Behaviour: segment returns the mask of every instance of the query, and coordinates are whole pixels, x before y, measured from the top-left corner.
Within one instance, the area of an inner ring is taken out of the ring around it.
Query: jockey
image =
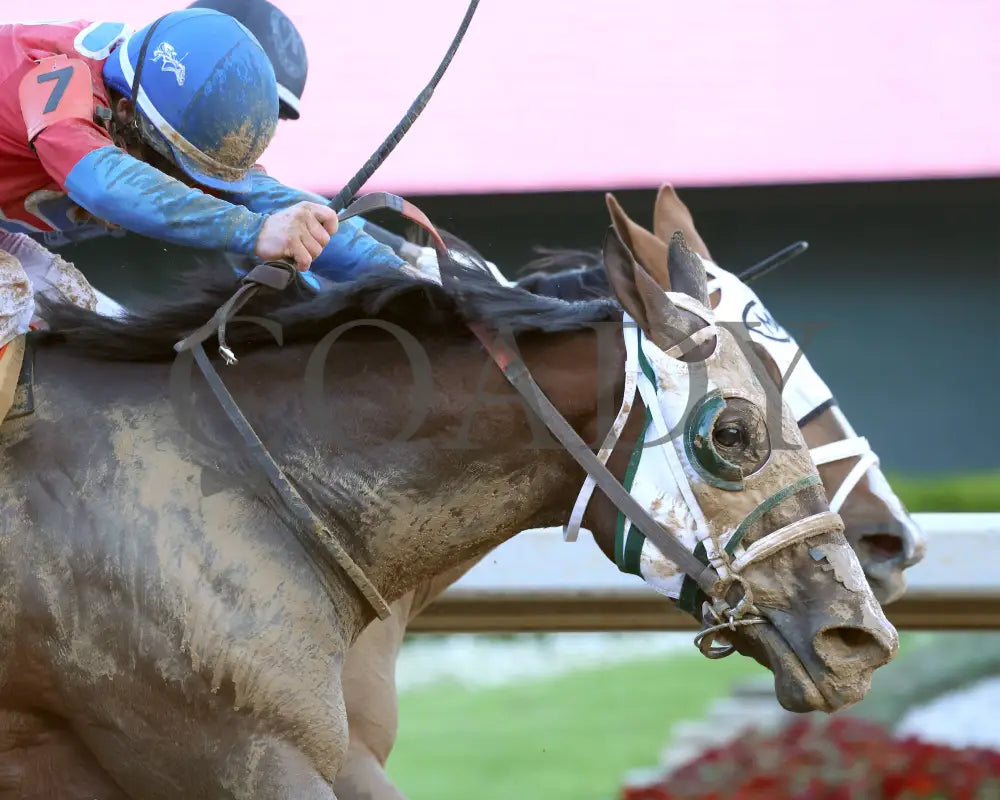
[[[95,292],[77,270],[33,241],[56,231],[70,241],[119,228],[175,244],[226,251],[264,259],[290,258],[302,271],[320,265],[343,281],[365,268],[399,268],[407,262],[365,233],[361,219],[339,222],[322,197],[291,188],[266,175],[256,162],[274,136],[279,104],[274,69],[255,37],[231,16],[207,9],[186,9],[168,14],[134,34],[122,23],[83,21],[0,25],[0,348],[25,333],[34,315],[34,295],[41,293],[95,308]],[[0,361],[0,422],[5,415],[5,371],[14,369],[10,357]]]

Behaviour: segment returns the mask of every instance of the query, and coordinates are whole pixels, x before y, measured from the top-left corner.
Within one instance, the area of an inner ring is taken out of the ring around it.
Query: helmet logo
[[[165,72],[172,72],[175,76],[179,87],[183,86],[185,81],[186,69],[173,46],[167,42],[161,42],[154,51],[152,61],[161,63],[161,70]]]

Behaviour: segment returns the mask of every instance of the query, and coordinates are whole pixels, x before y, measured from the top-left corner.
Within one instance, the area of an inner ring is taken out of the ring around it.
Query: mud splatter
[[[836,579],[851,592],[867,594],[870,590],[856,555],[848,544],[837,542],[826,542],[810,548],[810,554],[814,553],[828,562]]]

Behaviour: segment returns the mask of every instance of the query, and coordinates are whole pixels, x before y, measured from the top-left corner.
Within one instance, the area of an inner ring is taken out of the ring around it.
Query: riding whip
[[[395,148],[427,105],[434,91],[452,60],[459,47],[478,5],[479,0],[470,0],[470,4],[459,28],[444,58],[428,84],[412,104],[405,115],[364,165],[329,204],[338,213],[343,210],[349,201],[370,178]]]

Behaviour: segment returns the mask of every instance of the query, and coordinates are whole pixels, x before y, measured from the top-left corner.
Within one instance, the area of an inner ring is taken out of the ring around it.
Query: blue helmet
[[[108,57],[103,68],[106,84],[135,102],[140,131],[151,146],[180,167],[182,171],[203,186],[228,191],[246,191],[249,187],[248,173],[272,139],[278,123],[278,95],[273,65],[255,37],[232,16],[206,9],[186,9],[168,14],[138,31]],[[131,97],[137,69],[139,73],[138,99]]]
[[[279,118],[297,120],[300,115],[300,104],[308,72],[308,61],[305,46],[301,34],[288,16],[268,0],[196,0],[187,7],[192,8],[210,8],[230,15],[237,19],[253,33],[269,56],[276,75],[279,100]]]

